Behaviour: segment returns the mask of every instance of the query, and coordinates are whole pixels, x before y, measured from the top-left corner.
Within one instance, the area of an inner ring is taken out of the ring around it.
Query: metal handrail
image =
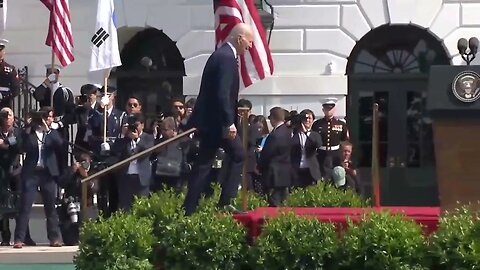
[[[154,146],[136,154],[129,157],[115,164],[100,171],[81,180],[81,184],[91,181],[96,178],[100,177],[114,170],[122,167],[127,165],[131,162],[137,159],[141,158],[150,154],[156,150],[164,146],[168,145],[168,144],[186,136],[196,131],[196,128],[192,128],[176,136],[166,140]]]

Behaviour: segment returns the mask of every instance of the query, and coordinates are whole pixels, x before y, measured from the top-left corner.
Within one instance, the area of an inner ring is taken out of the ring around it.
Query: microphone
[[[467,46],[468,48],[468,43],[466,39],[464,38],[462,38],[458,40],[457,47],[460,54],[465,54],[466,52]]]
[[[476,37],[473,37],[469,39],[469,45],[470,53],[474,55],[477,53],[478,49],[479,41]]]

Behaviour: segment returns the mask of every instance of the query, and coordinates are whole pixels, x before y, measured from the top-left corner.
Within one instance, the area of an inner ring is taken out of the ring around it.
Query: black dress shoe
[[[27,239],[24,241],[24,245],[27,246],[35,246],[37,245],[36,242],[31,239]]]
[[[0,246],[10,246],[11,245],[10,242],[2,241],[0,244]]]

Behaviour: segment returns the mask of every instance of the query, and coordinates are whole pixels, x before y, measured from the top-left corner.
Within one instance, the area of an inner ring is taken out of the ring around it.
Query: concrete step
[[[1,264],[72,264],[74,256],[78,253],[78,246],[50,247],[46,245],[40,245],[42,246],[30,247],[24,247],[21,249],[15,249],[11,247],[0,247],[0,260]]]
[[[46,224],[46,220],[44,212],[43,204],[34,204],[32,208],[29,224],[30,232],[32,238],[37,244],[42,245],[48,245],[49,241],[47,237]],[[98,211],[92,207],[87,210],[90,218],[96,218]],[[10,230],[12,234],[12,238],[11,241],[13,241],[13,237],[15,229],[15,220],[10,219]]]

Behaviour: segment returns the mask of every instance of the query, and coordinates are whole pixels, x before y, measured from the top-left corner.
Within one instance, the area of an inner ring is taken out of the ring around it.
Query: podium
[[[432,66],[430,71],[427,100],[427,109],[433,121],[433,132],[435,149],[436,169],[440,206],[444,210],[451,210],[461,205],[472,203],[473,209],[479,209],[480,193],[480,66]]]

